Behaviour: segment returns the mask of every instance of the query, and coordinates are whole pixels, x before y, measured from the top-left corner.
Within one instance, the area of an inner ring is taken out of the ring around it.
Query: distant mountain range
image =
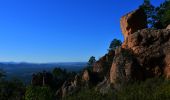
[[[0,62],[0,69],[4,70],[6,74],[6,78],[9,79],[17,77],[18,78],[22,80],[27,83],[30,82],[32,74],[35,73],[40,72],[45,70],[46,71],[51,71],[55,68],[58,67],[64,69],[66,69],[68,71],[79,71],[83,69],[87,64],[87,62],[68,62],[52,63],[35,63],[19,62],[21,63],[13,62]]]

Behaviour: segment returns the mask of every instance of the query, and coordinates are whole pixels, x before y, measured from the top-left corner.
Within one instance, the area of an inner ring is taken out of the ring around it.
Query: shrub
[[[38,86],[28,86],[26,90],[25,96],[25,100],[54,100],[54,94],[49,87],[45,86],[42,87]]]

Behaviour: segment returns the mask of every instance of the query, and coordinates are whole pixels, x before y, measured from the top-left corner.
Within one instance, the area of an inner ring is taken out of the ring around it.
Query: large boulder
[[[120,22],[121,24],[121,29],[124,36],[125,41],[127,37],[127,36],[131,34],[132,34],[138,30],[145,29],[143,28],[147,28],[147,17],[145,13],[142,9],[138,9],[138,10],[133,11],[127,14],[122,17]]]
[[[170,30],[166,29],[157,30],[155,29],[144,29],[142,30],[141,30],[129,35],[125,41],[124,44],[125,45],[124,48],[118,48],[116,51],[112,66],[110,72],[110,79],[111,83],[115,84],[118,81],[128,81],[129,79],[142,80],[149,78],[155,77],[164,76],[167,78],[170,78]],[[126,51],[128,51],[127,53],[123,53]],[[127,55],[128,53],[128,57]]]
[[[168,29],[163,29],[159,30],[153,29],[144,29],[131,34],[130,34],[124,42],[124,46],[116,49],[115,54],[115,55],[112,66],[110,72],[110,79],[111,83],[115,84],[117,82],[124,82],[132,79],[139,80],[144,80],[148,78],[156,77],[160,76],[164,76],[169,79],[170,79],[170,30]]]

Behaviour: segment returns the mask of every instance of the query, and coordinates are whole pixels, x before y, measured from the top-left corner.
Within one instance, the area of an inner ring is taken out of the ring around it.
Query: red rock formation
[[[93,72],[97,72],[98,73],[103,72],[104,68],[104,66],[105,68],[107,63],[108,67],[109,65],[110,67],[113,60],[115,51],[114,53],[114,51],[109,51],[108,54],[107,54],[99,59],[94,65],[93,68]]]
[[[168,25],[166,29],[170,29],[170,25]]]
[[[120,20],[122,32],[124,36],[125,41],[127,37],[127,36],[131,34],[132,34],[138,30],[139,30],[143,29],[147,27],[147,19],[146,15],[142,9],[137,9],[139,10],[136,10],[132,12],[129,13],[121,18],[121,22]]]
[[[134,79],[138,79],[142,80],[143,79],[142,70],[136,61],[135,57],[133,57],[133,56],[129,50],[124,49],[120,47],[118,48],[117,48],[115,52],[116,52],[115,55],[112,66],[110,72],[110,82],[114,84],[115,83],[124,81],[128,81],[133,78]]]
[[[82,81],[84,81],[88,82],[90,79],[89,71],[87,70],[85,70],[82,76]]]
[[[126,50],[130,50],[130,52],[128,52],[133,54],[128,56],[130,56],[130,58],[126,59],[127,58],[125,55],[121,55],[123,54],[123,51],[119,50],[115,52],[117,52],[114,59],[110,73],[110,77],[111,83],[115,83],[115,80],[119,79],[126,79],[127,75],[129,78],[141,80],[141,75],[144,79],[152,77],[160,76],[162,75],[168,78],[170,78],[170,30],[164,29],[160,30],[148,29],[143,29],[128,36],[124,43],[125,47],[124,49]],[[124,70],[124,74],[122,75],[119,75],[123,72]],[[140,71],[140,75],[139,73]]]

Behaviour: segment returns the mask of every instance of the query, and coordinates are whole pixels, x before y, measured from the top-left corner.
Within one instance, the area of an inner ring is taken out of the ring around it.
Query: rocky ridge
[[[72,93],[83,87],[89,87],[91,83],[92,85],[96,87],[96,90],[102,93],[107,93],[111,87],[116,88],[117,84],[129,82],[129,81],[134,80],[142,81],[149,78],[158,77],[162,76],[169,79],[170,77],[170,33],[169,26],[165,29],[148,29],[147,26],[147,20],[146,15],[143,10],[139,9],[129,13],[122,17],[120,22],[123,35],[124,35],[124,41],[121,47],[119,47],[114,50],[110,51],[105,55],[98,60],[93,66],[93,68],[92,72],[87,71],[89,70],[84,70],[81,75],[79,79],[75,78],[73,81],[66,85],[64,84],[57,94],[62,93],[62,97],[63,97]],[[100,81],[95,81],[98,80]]]

